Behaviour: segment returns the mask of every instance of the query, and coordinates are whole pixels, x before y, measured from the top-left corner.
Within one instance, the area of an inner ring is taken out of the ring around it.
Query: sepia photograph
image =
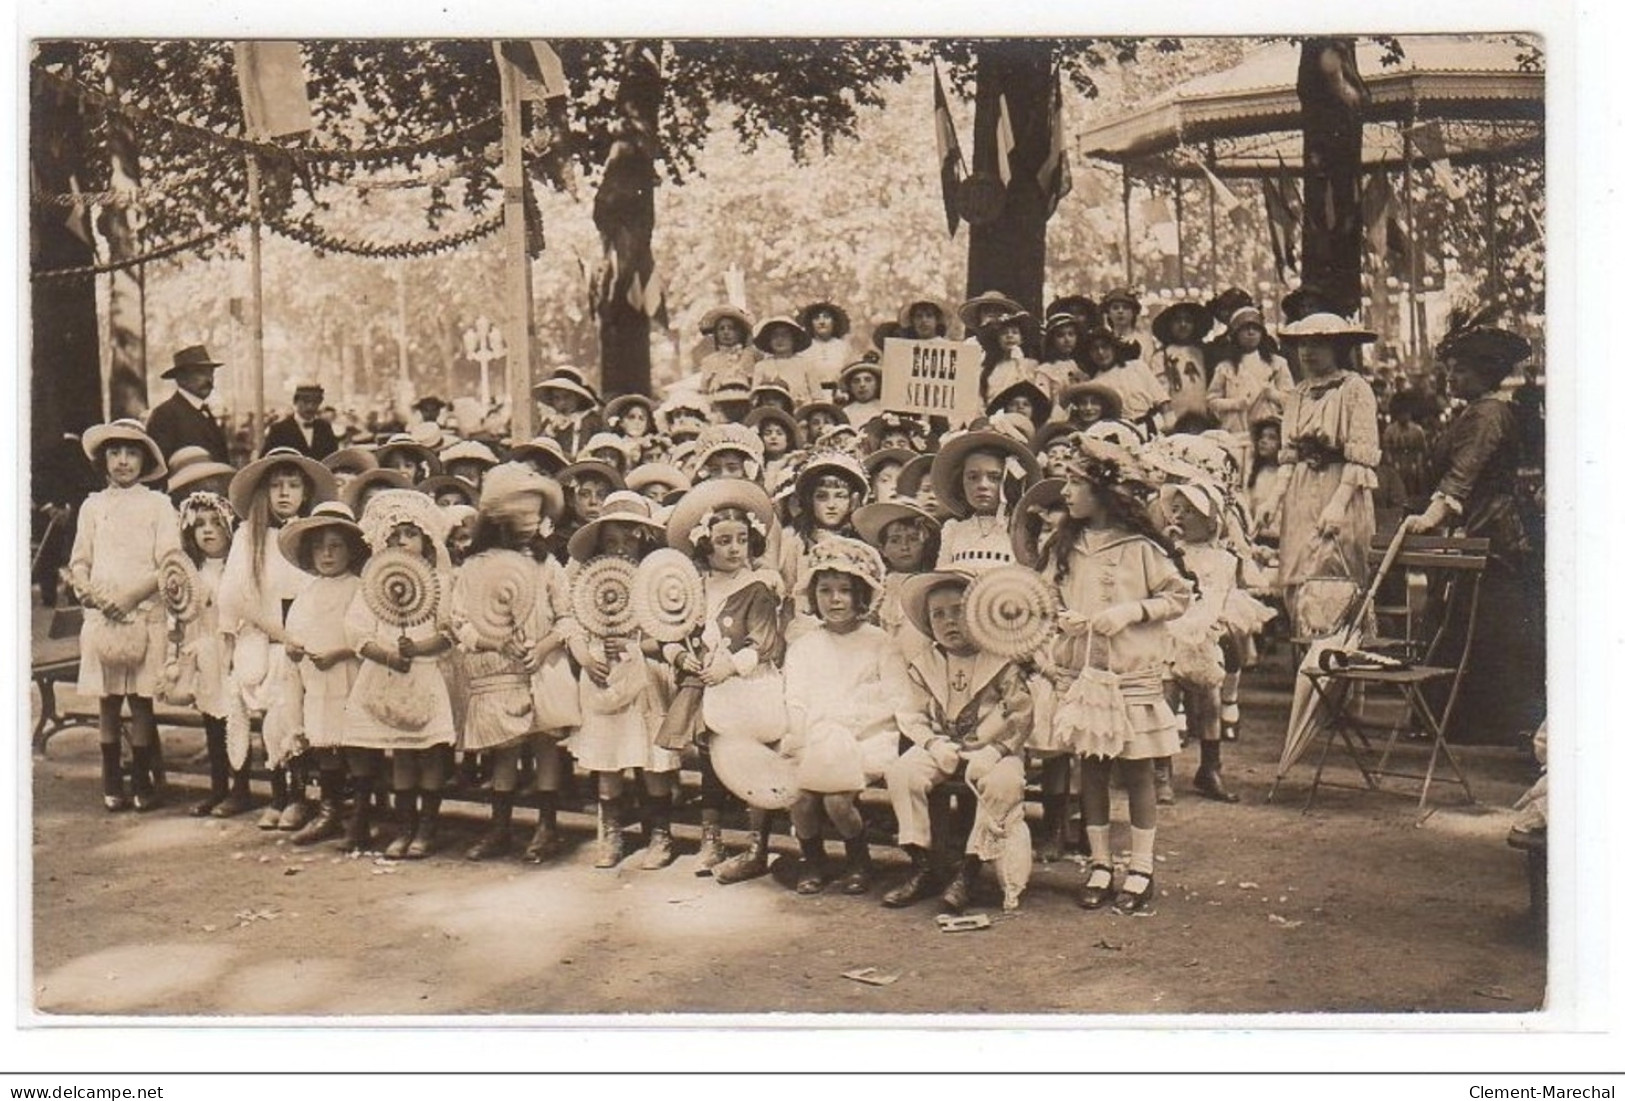
[[[1552,1008],[1554,891],[1547,878],[1547,762],[1570,761],[1582,732],[1548,720],[1548,41],[1537,32],[955,37],[533,36],[509,37],[31,37],[22,48],[26,435],[27,746],[21,749],[20,1011],[27,1026],[597,1018],[936,1020],[955,1028],[1006,1015],[1062,1024],[1249,1016],[1535,1021]]]

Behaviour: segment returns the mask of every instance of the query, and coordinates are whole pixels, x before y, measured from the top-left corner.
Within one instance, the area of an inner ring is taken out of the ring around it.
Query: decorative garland
[[[50,195],[36,193],[31,195],[32,201],[39,205],[64,208],[97,206],[123,207],[138,205],[148,200],[161,198],[164,194],[160,189],[148,187],[130,189],[69,193]]]
[[[73,79],[46,69],[34,69],[35,74],[56,83],[80,100],[102,110],[118,114],[134,123],[154,125],[181,137],[243,153],[253,153],[268,158],[291,159],[297,163],[358,164],[382,161],[397,162],[425,155],[443,154],[466,146],[472,138],[488,131],[500,137],[501,112],[494,112],[458,129],[413,143],[354,150],[343,150],[302,147],[295,148],[224,134],[210,128],[184,122],[124,103],[107,94],[88,87]]]
[[[423,257],[456,248],[494,233],[505,223],[505,213],[501,208],[496,214],[459,232],[431,240],[381,244],[352,240],[334,235],[316,225],[307,218],[299,222],[266,221],[267,227],[285,237],[322,252],[339,253],[377,259],[381,258],[398,259]]]
[[[108,274],[169,258],[183,252],[198,248],[235,231],[243,225],[246,220],[240,220],[189,239],[116,262],[80,266],[76,267],[32,272],[29,279],[36,282]]]

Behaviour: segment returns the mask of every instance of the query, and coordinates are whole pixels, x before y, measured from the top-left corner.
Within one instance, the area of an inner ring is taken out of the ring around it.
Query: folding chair
[[[1417,812],[1425,819],[1429,792],[1435,782],[1460,784],[1468,804],[1475,802],[1467,776],[1446,736],[1471,656],[1478,616],[1480,584],[1487,559],[1488,539],[1407,535],[1392,564],[1407,570],[1427,571],[1432,592],[1426,619],[1406,616],[1404,638],[1375,638],[1354,654],[1327,653],[1319,670],[1304,671],[1326,711],[1327,719],[1306,810],[1320,786],[1349,787],[1323,778],[1332,743],[1337,742],[1359,770],[1366,790],[1379,790],[1387,778],[1421,781]],[[1424,772],[1407,770],[1394,765],[1394,750],[1402,737],[1417,735],[1432,742]],[[1362,713],[1372,694],[1394,693],[1402,713],[1392,722],[1371,721]],[[1465,622],[1461,654],[1445,654],[1442,645],[1453,625]],[[1379,753],[1367,732],[1387,729],[1387,737]],[[1427,696],[1435,692],[1444,698],[1437,710]],[[1442,756],[1451,775],[1438,770]]]

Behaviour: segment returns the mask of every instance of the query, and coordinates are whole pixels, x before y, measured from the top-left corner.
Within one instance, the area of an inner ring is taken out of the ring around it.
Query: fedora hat
[[[92,426],[84,432],[81,442],[82,449],[93,464],[97,462],[97,451],[111,442],[126,442],[135,444],[143,448],[151,460],[151,464],[138,480],[144,483],[158,481],[166,477],[168,468],[158,446],[147,433],[139,421],[127,418]]]
[[[211,358],[204,345],[193,345],[182,349],[174,353],[172,366],[161,374],[162,379],[173,379],[182,371],[199,368],[216,369],[225,365],[221,362]]]
[[[927,639],[933,638],[927,613],[927,602],[931,593],[946,587],[968,588],[973,575],[960,571],[933,571],[912,575],[904,581],[901,591],[901,601],[906,617]]]
[[[289,522],[277,534],[278,547],[287,561],[305,569],[301,561],[301,550],[307,535],[326,529],[335,529],[344,533],[351,545],[352,558],[351,567],[355,570],[371,553],[351,507],[340,501],[326,501],[316,505],[309,515]]]
[[[291,448],[273,448],[260,458],[242,468],[233,478],[228,489],[228,498],[239,516],[247,518],[251,500],[268,474],[276,467],[293,467],[303,474],[313,485],[312,497],[306,503],[307,507],[337,498],[336,484],[332,472],[327,467]]]
[[[751,342],[759,350],[767,354],[771,349],[768,341],[774,326],[784,326],[790,330],[794,339],[793,351],[797,353],[807,350],[811,344],[811,337],[807,330],[795,319],[781,314],[763,320],[758,326]]]
[[[168,489],[171,494],[176,494],[209,479],[222,477],[229,478],[235,475],[237,469],[229,465],[212,460],[205,448],[194,445],[178,448],[170,457],[168,463]]]
[[[597,556],[599,539],[607,522],[618,522],[645,528],[656,540],[663,540],[665,525],[653,516],[653,504],[645,497],[635,491],[619,490],[606,495],[599,518],[584,525],[570,536],[567,546],[568,557],[574,562],[582,562]]]
[[[765,490],[754,482],[737,478],[719,478],[700,483],[683,495],[672,509],[666,528],[668,545],[690,554],[694,552],[695,528],[708,514],[722,508],[730,507],[742,509],[759,524],[768,535],[770,561],[778,527],[771,502]]]
[[[961,518],[969,514],[970,508],[964,494],[962,479],[964,466],[970,454],[977,451],[991,451],[1016,461],[1024,471],[1028,479],[1036,479],[1038,475],[1037,463],[1030,450],[1023,442],[997,430],[989,428],[964,432],[944,442],[931,465],[931,486],[937,498],[950,513]]]

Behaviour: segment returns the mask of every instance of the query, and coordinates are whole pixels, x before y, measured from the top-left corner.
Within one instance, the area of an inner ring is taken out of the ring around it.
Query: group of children
[[[1242,354],[1223,392],[1248,403],[1240,421],[1175,433],[1162,396],[1133,422],[1130,386],[1110,377],[1130,362],[1127,336],[1060,309],[1045,327],[1059,348],[1070,325],[1086,355],[1110,331],[1113,365],[1027,365],[1015,340],[989,344],[990,416],[952,430],[899,411],[873,409],[858,428],[846,411],[878,399],[879,364],[867,359],[789,380],[735,353],[749,319],[727,308],[708,318],[718,343],[700,371],[709,399],[620,397],[604,408],[581,374],[563,369],[537,387],[540,400],[560,402],[573,451],[552,434],[504,446],[462,441],[437,451],[413,436],[316,460],[275,449],[231,475],[224,495],[174,477],[168,495],[148,488],[171,472],[140,424],[123,420],[88,430],[83,446],[109,484],[86,503],[69,575],[86,609],[80,689],[99,697],[105,805],[125,809],[122,706],[129,703],[130,785],[137,811],[156,807],[154,697],[189,703],[202,712],[211,771],[209,795],[193,813],[227,818],[250,810],[247,748],[255,731],[272,788],[258,825],[292,832],[291,840],[415,860],[437,852],[443,793],[455,782],[489,785],[491,818],[465,857],[487,861],[520,849],[513,813],[522,788],[533,792],[538,818],[521,858],[539,864],[559,854],[559,795],[576,768],[592,775],[599,821],[596,866],[623,863],[633,803],[643,814],[643,869],[671,865],[679,769],[698,771],[699,871],[727,884],[765,875],[776,813],[787,810],[801,849],[794,889],[866,894],[875,884],[860,793],[883,782],[911,870],[882,900],[903,907],[939,892],[948,910],[965,908],[983,862],[997,867],[1007,907],[1017,905],[1031,860],[1088,854],[1079,904],[1141,914],[1152,905],[1157,804],[1173,799],[1172,765],[1185,731],[1202,745],[1194,790],[1227,803],[1219,746],[1238,729],[1236,685],[1248,640],[1270,613],[1245,591],[1259,586],[1248,504],[1254,415],[1280,388]],[[987,649],[970,595],[978,577],[1020,563],[1060,598],[1053,631],[1020,659]],[[698,626],[678,641],[656,637],[612,612],[629,578],[672,561],[692,560],[704,602]],[[963,852],[944,865],[932,834],[931,791],[963,781],[978,804]],[[1120,883],[1111,862],[1109,781],[1114,772],[1128,791],[1130,856]],[[1019,307],[994,293],[968,302],[961,316],[987,333],[1025,328]],[[194,598],[184,615],[168,607],[157,579],[175,554],[190,561]],[[722,845],[723,809],[738,797],[750,804],[750,843],[730,858]],[[909,335],[947,332],[944,307],[920,301],[902,311]],[[849,402],[778,402],[832,378],[848,386]],[[1042,790],[1043,818],[1035,847],[1024,811],[1029,773]],[[781,317],[763,345],[793,354],[800,322]],[[387,789],[396,801],[390,835],[375,838],[375,794]],[[723,409],[729,387],[745,390],[746,413]],[[1084,827],[1073,841],[1067,825],[1078,802]],[[836,868],[825,841],[839,840],[845,860]]]

